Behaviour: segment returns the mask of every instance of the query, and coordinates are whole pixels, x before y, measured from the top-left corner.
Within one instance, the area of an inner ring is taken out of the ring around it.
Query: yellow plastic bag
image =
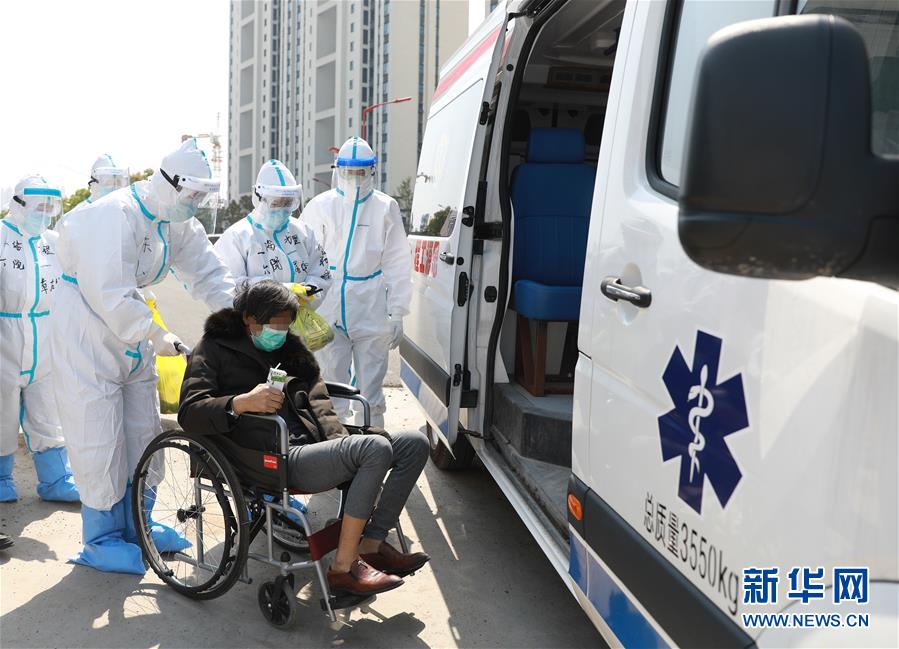
[[[310,307],[306,305],[301,305],[291,326],[291,330],[298,336],[309,350],[314,352],[320,350],[333,340],[334,335],[330,325]]]
[[[180,391],[186,369],[186,361],[183,355],[173,356],[156,356],[156,365],[158,376],[158,389],[160,400],[160,411],[165,414],[172,414],[177,413],[180,400]],[[164,329],[168,331],[157,308],[155,299],[146,298],[147,305],[152,309],[154,322]]]

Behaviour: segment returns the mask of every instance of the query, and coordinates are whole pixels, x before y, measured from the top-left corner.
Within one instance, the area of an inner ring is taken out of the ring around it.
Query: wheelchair
[[[246,413],[242,416],[270,422],[279,434],[278,454],[240,448],[225,438],[192,434],[178,429],[162,433],[153,440],[143,454],[133,475],[132,506],[135,528],[144,559],[164,583],[185,596],[199,600],[214,599],[226,593],[238,580],[251,585],[247,561],[251,559],[277,568],[280,575],[259,585],[257,594],[260,610],[269,624],[286,630],[296,618],[295,572],[314,568],[323,595],[319,604],[334,624],[337,610],[369,604],[373,597],[330,591],[326,575],[326,555],[336,549],[348,484],[339,486],[340,498],[336,498],[334,516],[313,533],[311,505],[293,506],[290,499],[316,496],[288,489],[288,452],[290,440],[287,424],[281,416]],[[330,382],[326,384],[330,398],[359,401],[363,410],[363,428],[347,427],[351,434],[364,433],[370,425],[370,405],[354,386]],[[153,532],[154,523],[163,523],[177,530],[189,544],[186,548],[159,547]],[[250,552],[250,547],[260,532],[265,532],[265,553]],[[315,417],[304,393],[300,393],[296,406]],[[395,528],[403,553],[409,549],[398,519]],[[276,556],[275,544],[308,557],[296,561],[287,550]]]

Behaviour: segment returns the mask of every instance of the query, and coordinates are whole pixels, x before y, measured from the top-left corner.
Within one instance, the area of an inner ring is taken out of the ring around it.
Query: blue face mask
[[[263,228],[271,230],[276,230],[283,226],[288,220],[292,212],[289,208],[269,208],[259,215],[258,222]]]
[[[263,325],[262,331],[257,334],[251,334],[251,339],[255,347],[263,351],[273,351],[283,346],[286,340],[287,334],[287,330],[282,330],[273,328],[268,325]]]
[[[46,213],[37,211],[28,211],[25,218],[25,222],[23,227],[26,233],[30,236],[37,236],[44,232],[49,226],[50,218]]]
[[[94,195],[92,197],[93,200],[98,200],[103,197],[111,193],[117,189],[115,186],[101,185],[97,185],[97,187],[92,190]]]
[[[179,202],[177,202],[170,210],[168,214],[168,220],[175,223],[183,223],[194,217],[198,209],[192,205]]]

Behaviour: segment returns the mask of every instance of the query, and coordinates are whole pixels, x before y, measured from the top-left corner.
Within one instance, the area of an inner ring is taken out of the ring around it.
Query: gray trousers
[[[417,479],[425,466],[429,453],[429,442],[423,434],[417,431],[391,433],[391,440],[378,434],[356,435],[291,448],[288,457],[288,478],[290,487],[306,492],[322,492],[351,481],[344,512],[353,518],[370,519],[363,534],[367,538],[383,540],[394,526]]]

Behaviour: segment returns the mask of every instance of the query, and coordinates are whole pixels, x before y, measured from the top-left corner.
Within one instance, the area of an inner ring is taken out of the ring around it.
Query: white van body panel
[[[616,109],[610,162],[598,176],[596,193],[605,199],[601,213],[594,210],[586,275],[593,278],[620,277],[623,284],[652,289],[653,302],[647,310],[603,297],[593,282],[593,314],[582,312],[582,330],[593,363],[589,430],[575,426],[575,438],[589,437],[589,472],[579,476],[719,607],[737,619],[742,568],[752,566],[820,566],[869,565],[872,579],[897,579],[899,559],[892,535],[883,532],[884,515],[899,510],[896,491],[897,415],[894,405],[899,389],[895,364],[881,362],[898,357],[899,303],[896,292],[871,283],[828,278],[797,282],[749,279],[706,271],[688,259],[677,237],[677,203],[653,190],[647,178],[645,159],[663,3],[636,3],[635,29],[629,41],[627,60],[614,73],[624,79]],[[720,344],[720,357],[707,348],[709,366],[718,361],[717,386],[730,385],[716,393],[718,412],[745,407],[748,424],[731,431],[724,420],[709,435],[721,434],[732,458],[704,459],[717,481],[704,472],[699,512],[677,496],[686,457],[663,460],[660,419],[675,406],[662,375],[678,353],[691,368],[700,331],[702,346]],[[667,522],[675,513],[678,528],[676,557],[658,536],[658,520],[647,521],[647,500],[665,505]],[[708,565],[712,545],[729,568],[723,589],[692,547],[682,530],[696,531],[696,544],[705,536]],[[716,494],[717,482],[739,481],[723,507]],[[787,583],[782,579],[779,601],[786,603]],[[601,222],[599,240],[592,234]]]
[[[862,636],[823,635],[815,630],[743,630],[762,646],[818,645],[853,637],[852,644],[894,642],[899,599],[899,554],[895,545],[899,492],[895,467],[899,453],[898,377],[899,299],[896,292],[871,283],[829,278],[795,282],[749,279],[706,271],[687,258],[677,236],[678,203],[654,189],[647,175],[647,147],[666,1],[629,0],[622,21],[598,161],[584,277],[572,413],[572,472],[740,629],[740,613],[786,611],[790,606],[784,574],[792,566],[833,566],[869,566],[872,592],[881,603],[869,610],[879,627]],[[500,356],[488,359],[487,344],[497,306],[483,301],[484,286],[499,274],[499,241],[484,241],[484,255],[470,266],[474,286],[467,329],[450,324],[456,285],[452,266],[437,262],[435,274],[413,272],[414,297],[405,335],[449,373],[468,335],[468,366],[480,377],[495,362],[495,383],[508,381]],[[595,572],[579,581],[570,574],[565,547],[496,449],[481,439],[469,438],[472,446],[587,614],[610,644],[621,646],[588,585]],[[441,72],[444,78],[465,63],[432,103],[432,119],[478,83],[483,92],[491,61],[503,49],[493,47],[504,13],[497,10]],[[675,644],[618,576],[572,527],[571,547],[605,582],[605,587],[664,644]],[[779,606],[758,610],[742,605],[742,568],[775,565],[781,569]],[[716,454],[695,447],[695,457],[672,439],[670,411],[693,411],[703,400],[707,413],[689,418]],[[404,360],[403,377],[435,427],[447,423],[449,409]],[[604,297],[598,283],[609,276],[652,290],[652,305],[645,309]],[[485,386],[479,386],[478,404],[458,414],[466,428],[486,434],[492,422],[484,421]],[[506,35],[507,60],[521,66],[517,54],[532,19],[520,17]],[[499,195],[493,189],[501,157],[495,140],[488,169],[488,214],[498,214]],[[433,174],[421,163],[412,214],[434,210],[420,174]],[[438,240],[439,252],[458,250],[459,223],[450,239],[410,235],[410,245]],[[472,202],[476,175],[468,168],[465,204]],[[659,538],[659,503],[665,506],[665,523]],[[506,88],[497,111],[509,110]],[[460,111],[455,119],[477,119]]]

